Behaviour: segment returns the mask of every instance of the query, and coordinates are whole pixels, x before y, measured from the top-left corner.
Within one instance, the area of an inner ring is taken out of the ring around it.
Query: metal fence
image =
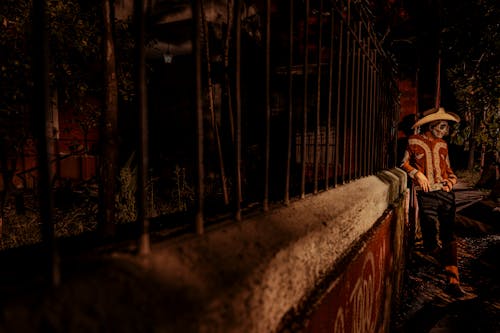
[[[144,41],[144,26],[153,27],[151,34],[164,45],[187,38],[182,47],[165,49],[159,60],[148,58],[152,69],[146,94],[146,73],[144,65],[148,53],[142,48],[138,57],[140,73],[138,80],[141,120],[139,124],[139,187],[138,219],[141,224],[142,237],[148,233],[152,207],[157,210],[156,215],[167,215],[175,210],[170,208],[163,210],[154,200],[168,192],[165,200],[178,202],[176,207],[193,214],[197,233],[203,233],[207,220],[230,214],[237,221],[241,220],[247,211],[259,208],[268,211],[272,205],[284,205],[394,166],[396,151],[396,126],[399,115],[395,65],[381,47],[374,30],[368,3],[364,1],[291,0],[259,2],[260,6],[240,0],[216,1],[197,0],[191,3],[156,1],[151,11],[139,15],[141,30],[138,39],[138,46]],[[40,119],[38,132],[40,157],[40,188],[44,189],[41,198],[50,198],[50,163],[45,152],[50,150],[45,119]],[[37,103],[49,110],[47,36],[41,36],[45,42],[39,46],[43,56],[36,65]],[[50,242],[55,237],[50,214],[53,203],[40,201],[45,238]],[[35,17],[44,18],[44,1],[40,7],[35,7]],[[140,12],[143,2],[137,0],[135,13]],[[174,181],[166,172],[167,168],[176,173]],[[34,22],[42,27],[45,22]]]
[[[228,53],[233,56],[226,64],[218,64],[213,54],[224,54],[213,49],[210,36],[206,33],[217,29],[208,29],[203,6],[194,6],[194,22],[199,35],[195,42],[198,86],[196,104],[198,124],[197,157],[198,181],[197,185],[198,215],[197,220],[198,232],[203,232],[204,207],[207,194],[205,186],[207,166],[215,156],[203,152],[206,147],[218,157],[218,172],[227,208],[234,211],[235,220],[240,220],[245,207],[258,203],[266,211],[272,203],[288,204],[291,200],[324,191],[393,166],[398,112],[398,94],[395,79],[395,67],[378,42],[367,6],[364,1],[340,1],[312,0],[276,2],[268,0],[263,12],[259,12],[261,40],[248,27],[249,17],[244,15],[243,2],[236,0],[234,4],[234,33]],[[210,68],[224,66],[222,73],[214,73]],[[231,137],[230,144],[222,142],[221,137]],[[214,109],[214,98],[219,100],[219,110]],[[225,189],[228,177],[233,188]],[[213,89],[214,82],[218,82],[219,89]]]

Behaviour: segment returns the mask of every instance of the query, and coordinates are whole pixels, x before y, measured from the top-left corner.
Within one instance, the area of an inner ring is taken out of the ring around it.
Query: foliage
[[[26,210],[23,214],[17,214],[15,210],[14,197],[9,198],[6,204],[5,214],[3,222],[3,232],[0,236],[0,251],[7,249],[14,248],[40,243],[42,239],[41,236],[39,208],[36,197],[31,193],[25,193],[24,195]],[[86,188],[78,189],[77,200],[75,200],[75,206],[70,209],[54,209],[55,231],[56,238],[64,238],[80,235],[87,232],[95,231],[97,224],[97,209],[96,194],[91,192],[87,186]]]
[[[173,197],[177,207],[179,211],[187,211],[189,206],[193,202],[194,198],[194,192],[187,183],[186,178],[186,172],[185,168],[181,168],[177,164],[174,173],[174,178],[176,186],[173,192]]]
[[[161,195],[156,194],[153,198],[155,202],[155,207],[159,215],[165,214],[169,214],[188,211],[193,205],[195,196],[193,188],[190,186],[186,176],[186,169],[178,165],[176,165],[174,170],[171,170],[172,174],[171,178],[167,185],[162,187]]]
[[[116,196],[116,220],[119,222],[126,222],[135,221],[137,218],[136,210],[137,212],[136,198],[135,196],[137,188],[137,166],[133,167],[132,164],[135,154],[132,154],[120,171],[118,178],[119,190]]]
[[[50,46],[50,82],[54,92],[57,91],[59,103],[74,111],[75,120],[85,133],[97,126],[100,115],[100,107],[94,101],[89,103],[89,95],[100,99],[104,90],[102,74],[102,35],[103,27],[101,1],[60,0],[49,0],[47,6]],[[2,0],[0,5],[0,120],[5,124],[11,124],[1,129],[1,136],[9,142],[17,142],[26,137],[29,129],[24,125],[28,122],[33,90],[32,67],[33,58],[37,51],[32,49],[32,28],[31,8],[32,0]],[[133,96],[133,58],[132,53],[134,45],[129,21],[115,21],[117,43],[119,92],[121,99],[129,102]]]
[[[135,95],[134,76],[133,59],[134,61],[134,50],[135,46],[131,18],[124,20],[116,20],[115,25],[116,37],[115,46],[119,51],[115,53],[117,66],[119,96],[126,102],[132,101]]]
[[[89,66],[96,66],[100,60],[101,39],[100,35],[102,20],[97,7],[84,11],[76,0],[68,1],[50,1],[49,6],[50,51],[53,62],[52,67],[53,83],[63,95],[63,102],[77,104],[90,93],[94,92],[99,88],[96,84],[100,78],[95,76],[95,72],[89,70]]]
[[[70,102],[79,101],[81,97],[87,94],[95,79],[92,72],[88,70],[88,66],[93,65],[100,59],[100,39],[99,35],[101,20],[95,7],[83,12],[76,0],[61,1],[52,0],[47,3],[51,60],[51,82],[62,94],[63,102]],[[31,76],[32,54],[36,55],[36,51],[31,48],[32,43],[31,24],[31,1],[27,0],[2,0],[0,19],[2,26],[0,38],[1,62],[2,89],[1,94],[2,110],[6,110],[6,105],[29,102],[33,82]]]
[[[464,144],[471,136],[478,145],[483,145],[488,151],[498,151],[500,143],[498,139],[500,134],[500,33],[498,17],[500,16],[500,4],[495,0],[477,0],[469,2],[452,2],[446,9],[447,22],[443,33],[444,57],[448,63],[447,74],[455,93],[458,106],[458,111],[462,117],[463,121],[457,134],[453,139],[455,143]]]
[[[0,110],[3,114],[14,115],[18,110],[7,107],[12,104],[26,102],[27,98],[27,88],[32,85],[31,75],[31,54],[29,48],[29,31],[26,30],[30,23],[30,19],[29,14],[31,5],[26,1],[20,0],[5,0],[0,3],[0,74],[1,78],[0,83]]]
[[[31,54],[28,48],[29,43],[26,42],[29,35],[26,27],[30,20],[28,14],[30,10],[30,6],[28,2],[20,0],[5,0],[0,3],[0,122],[4,125],[0,127],[0,137],[4,142],[5,146],[12,148],[18,147],[27,134],[25,124],[26,105],[29,100],[29,89],[32,85],[31,72]]]

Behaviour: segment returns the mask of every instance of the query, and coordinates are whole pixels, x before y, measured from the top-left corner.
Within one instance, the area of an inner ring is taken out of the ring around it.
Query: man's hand
[[[418,171],[415,175],[415,180],[416,180],[418,184],[424,192],[429,192],[430,188],[430,186],[429,182],[427,178],[423,173],[419,172]]]
[[[451,191],[453,187],[453,183],[449,180],[445,180],[443,183],[443,190],[447,192],[450,192]]]

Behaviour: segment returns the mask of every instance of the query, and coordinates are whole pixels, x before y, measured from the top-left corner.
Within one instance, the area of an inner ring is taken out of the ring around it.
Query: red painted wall
[[[364,244],[357,252],[352,260],[346,265],[341,274],[319,301],[315,305],[305,331],[309,333],[343,332],[360,333],[387,332],[390,321],[390,311],[391,305],[394,300],[394,294],[398,289],[398,279],[402,273],[397,270],[400,265],[403,241],[402,233],[394,232],[394,227],[398,220],[396,211],[389,211],[381,223],[373,229]],[[395,237],[402,238],[395,241]]]
[[[59,112],[59,124],[58,139],[53,141],[54,149],[55,154],[51,157],[53,170],[56,174],[56,177],[78,181],[87,180],[95,176],[97,171],[97,166],[96,147],[98,139],[98,131],[97,127],[92,128],[88,131],[87,138],[87,153],[84,153],[84,133],[79,125],[80,116],[76,115],[71,109],[64,109]],[[36,148],[34,140],[28,139],[23,149],[23,154],[16,159],[16,167],[15,176],[13,180],[14,185],[20,188],[35,188],[37,180],[37,167],[38,165]],[[94,102],[94,107],[98,107],[97,102]]]

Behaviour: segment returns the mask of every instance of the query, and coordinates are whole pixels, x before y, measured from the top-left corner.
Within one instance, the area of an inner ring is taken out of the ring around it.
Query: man
[[[449,126],[448,121],[459,122],[460,118],[455,114],[446,112],[443,108],[439,108],[437,112],[430,113],[416,122],[412,128],[421,127],[421,134],[410,135],[401,166],[408,174],[415,186],[417,198],[424,250],[434,257],[439,258],[444,268],[447,279],[447,287],[451,294],[462,297],[465,293],[460,285],[457,263],[457,245],[454,231],[455,217],[455,196],[453,192],[453,187],[457,182],[457,178],[450,165],[447,143],[442,138],[449,133]]]

